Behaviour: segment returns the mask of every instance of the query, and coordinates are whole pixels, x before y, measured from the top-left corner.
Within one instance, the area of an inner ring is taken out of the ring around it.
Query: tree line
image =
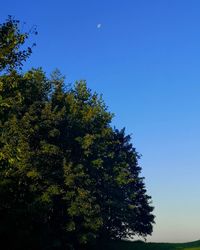
[[[85,81],[78,81],[73,85],[67,85],[63,76],[56,69],[49,78],[41,68],[31,69],[25,72],[21,68],[32,52],[32,47],[25,47],[25,42],[29,38],[30,32],[25,33],[20,30],[20,22],[10,17],[0,25],[0,239],[0,243],[10,250],[15,249],[80,249],[95,245],[99,242],[114,239],[121,239],[138,235],[145,237],[152,232],[152,226],[154,222],[153,208],[151,204],[151,198],[147,193],[144,182],[144,178],[140,176],[141,168],[138,164],[139,155],[132,144],[130,135],[126,135],[125,130],[119,130],[111,126],[113,114],[109,112],[101,96],[89,89]]]

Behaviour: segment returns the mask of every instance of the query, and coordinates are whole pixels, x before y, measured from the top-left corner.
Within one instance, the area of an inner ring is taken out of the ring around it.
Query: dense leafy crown
[[[0,198],[0,234],[4,240],[12,238],[12,241],[7,241],[8,249],[80,249],[86,243],[95,244],[97,240],[131,237],[137,234],[144,237],[152,232],[152,224],[154,220],[152,213],[153,208],[150,204],[151,197],[147,195],[143,179],[139,176],[141,169],[138,165],[138,155],[131,143],[131,138],[125,134],[125,129],[119,130],[112,128],[111,123],[112,117],[100,96],[88,89],[84,81],[76,82],[74,86],[66,86],[64,79],[58,71],[54,72],[49,80],[41,69],[32,69],[25,73],[20,73],[15,70],[15,66],[20,66],[30,51],[20,52],[20,45],[24,43],[26,36],[20,33],[17,22],[10,19],[0,27],[0,69],[2,73],[0,77]],[[12,69],[8,72],[3,72],[7,68]]]

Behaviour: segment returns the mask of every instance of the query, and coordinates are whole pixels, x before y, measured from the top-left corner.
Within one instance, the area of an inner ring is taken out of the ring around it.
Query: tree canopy
[[[19,22],[10,18],[0,26],[0,160],[0,230],[1,242],[5,242],[9,249],[80,249],[88,244],[95,244],[98,240],[119,239],[139,235],[145,237],[152,232],[152,226],[154,222],[153,208],[151,204],[151,197],[147,195],[144,180],[140,175],[141,168],[138,164],[139,156],[131,142],[131,137],[125,134],[125,129],[119,130],[112,127],[111,123],[113,115],[108,110],[101,96],[89,89],[85,81],[78,81],[72,86],[67,85],[63,76],[56,70],[51,77],[47,77],[41,68],[30,70],[26,72],[18,71],[16,67],[21,66],[30,54],[31,50],[20,50],[28,35],[21,32],[19,28]]]

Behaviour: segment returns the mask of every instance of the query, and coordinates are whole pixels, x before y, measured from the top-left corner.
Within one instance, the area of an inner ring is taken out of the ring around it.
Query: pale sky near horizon
[[[48,74],[57,67],[66,77],[66,82],[73,82],[80,79],[85,79],[92,90],[101,93],[110,111],[115,113],[113,124],[118,128],[126,127],[126,132],[132,134],[134,146],[142,156],[140,163],[147,188],[148,194],[152,196],[153,206],[155,206],[156,223],[152,236],[148,237],[148,241],[182,242],[200,239],[200,96],[200,1],[195,0],[78,0],[32,0],[9,0],[1,2],[0,13],[0,22],[4,21],[9,14],[24,22],[23,30],[37,24],[38,36],[32,38],[37,44],[29,61],[26,68],[41,66]]]

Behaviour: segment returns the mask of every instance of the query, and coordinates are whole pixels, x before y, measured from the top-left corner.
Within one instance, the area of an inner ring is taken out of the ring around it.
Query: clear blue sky
[[[24,29],[37,24],[39,34],[35,39],[37,45],[27,67],[40,66],[48,73],[58,67],[70,83],[80,79],[86,79],[90,88],[102,94],[110,110],[116,114],[113,123],[119,128],[126,127],[128,133],[133,133],[133,142],[137,149],[143,156],[140,162],[143,170],[141,175],[145,176],[148,192],[152,197],[155,208],[156,222],[153,235],[149,237],[149,241],[192,241],[200,238],[200,99],[200,1],[196,0],[91,0],[40,0],[26,1],[7,0],[1,2],[0,13],[0,21],[4,20],[9,14],[27,23]],[[96,28],[98,24],[102,24],[100,28]]]

